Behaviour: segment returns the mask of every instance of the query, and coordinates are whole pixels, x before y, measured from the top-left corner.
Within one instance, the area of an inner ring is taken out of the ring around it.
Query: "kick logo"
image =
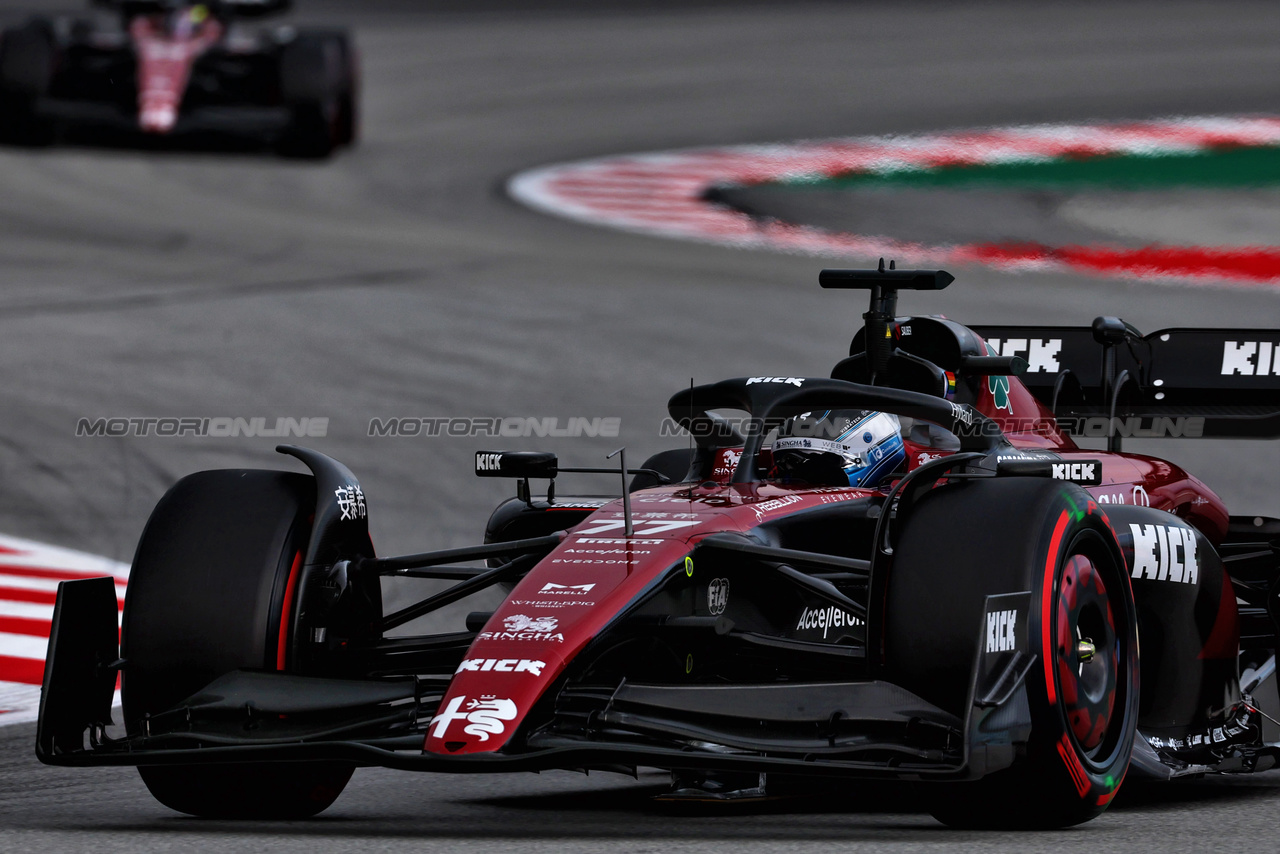
[[[1016,633],[1017,610],[1002,610],[987,613],[987,630],[986,653],[1010,651],[1017,649]]]
[[[469,700],[464,696],[453,697],[444,709],[432,718],[429,727],[430,737],[444,738],[452,722],[463,720],[468,723],[463,730],[465,734],[476,736],[480,742],[486,742],[490,735],[501,735],[504,731],[506,722],[514,719],[518,713],[516,705],[511,699],[499,699],[491,694]]]
[[[1238,341],[1225,341],[1220,375],[1225,376],[1280,376],[1280,349],[1280,345],[1274,342]]]
[[[1198,581],[1197,539],[1194,530],[1170,525],[1150,525],[1129,523],[1133,537],[1134,555],[1132,578],[1175,582],[1196,585]]]
[[[468,659],[461,662],[455,673],[460,673],[465,671],[478,672],[528,673],[534,676],[540,676],[546,663],[539,660],[513,659]]]
[[[805,378],[791,377],[752,377],[747,379],[746,385],[761,383],[775,383],[792,385],[797,387],[801,387]]]
[[[1099,485],[1101,481],[1100,464],[1095,461],[1090,462],[1070,463],[1053,463],[1051,467],[1052,478],[1085,485]]]
[[[1062,346],[1062,339],[988,339],[986,343],[991,354],[1006,357],[1024,356],[1028,363],[1027,373],[1058,373],[1060,369],[1059,364],[1059,356]]]

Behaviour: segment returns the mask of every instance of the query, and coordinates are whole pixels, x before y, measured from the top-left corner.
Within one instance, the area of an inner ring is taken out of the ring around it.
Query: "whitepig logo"
[[[515,659],[468,659],[461,662],[455,673],[470,672],[528,673],[534,676],[540,676],[546,663],[539,660]]]
[[[595,583],[584,584],[580,585],[563,585],[555,583],[545,583],[539,593],[547,595],[582,596],[586,595],[594,588]]]
[[[453,697],[444,709],[432,718],[429,727],[430,737],[444,738],[453,721],[465,720],[464,733],[478,737],[479,742],[486,742],[490,735],[501,735],[505,729],[505,722],[512,720],[519,714],[516,704],[511,699],[500,699],[493,695],[484,695],[469,700],[464,696]]]

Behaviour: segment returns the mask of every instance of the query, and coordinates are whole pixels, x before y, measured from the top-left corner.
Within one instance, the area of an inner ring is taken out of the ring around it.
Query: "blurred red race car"
[[[57,139],[60,130],[76,128],[164,137],[205,133],[261,137],[287,156],[324,157],[357,138],[358,61],[349,35],[342,30],[286,26],[249,29],[240,20],[286,11],[290,0],[215,0],[197,4],[180,0],[95,0],[102,11],[90,17],[32,17],[23,24],[0,32],[0,136],[12,144],[48,144]]]

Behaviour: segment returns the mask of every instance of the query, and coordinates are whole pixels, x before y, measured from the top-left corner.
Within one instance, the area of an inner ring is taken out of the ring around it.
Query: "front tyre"
[[[356,53],[348,35],[340,30],[301,30],[282,50],[279,63],[279,86],[283,102],[289,113],[289,122],[278,143],[278,150],[284,156],[315,159],[329,157],[338,146],[353,144],[358,134],[358,75]]]
[[[200,471],[181,480],[165,494],[151,515],[140,541],[131,570],[122,623],[122,655],[126,661],[122,685],[124,719],[131,736],[144,730],[147,716],[167,710],[223,674],[239,669],[292,670],[291,648],[293,599],[309,536],[309,518],[315,507],[314,478],[286,472],[250,470]],[[138,767],[143,780],[155,798],[172,809],[197,816],[224,818],[302,818],[321,812],[337,798],[354,771],[351,763],[307,762]]]
[[[921,787],[931,813],[946,825],[976,828],[1057,828],[1088,821],[1103,812],[1121,785],[1132,752],[1138,711],[1138,648],[1136,610],[1123,557],[1105,516],[1086,492],[1071,484],[1032,478],[1005,478],[944,486],[923,497],[904,526],[889,580],[886,616],[886,661],[894,681],[964,718],[968,683],[979,649],[978,632],[986,595],[1031,591],[1026,641],[1037,658],[1024,683],[1033,727],[1024,753],[1013,767],[972,782]]]

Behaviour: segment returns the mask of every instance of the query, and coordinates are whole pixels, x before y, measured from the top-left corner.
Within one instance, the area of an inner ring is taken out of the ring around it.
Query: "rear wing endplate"
[[[970,326],[986,341],[990,355],[1025,357],[1029,368],[1020,378],[1024,385],[1053,412],[1065,433],[1090,436],[1261,438],[1280,438],[1280,329],[1164,329],[1144,336],[1118,318],[1099,317],[1091,328],[1039,326]]]

